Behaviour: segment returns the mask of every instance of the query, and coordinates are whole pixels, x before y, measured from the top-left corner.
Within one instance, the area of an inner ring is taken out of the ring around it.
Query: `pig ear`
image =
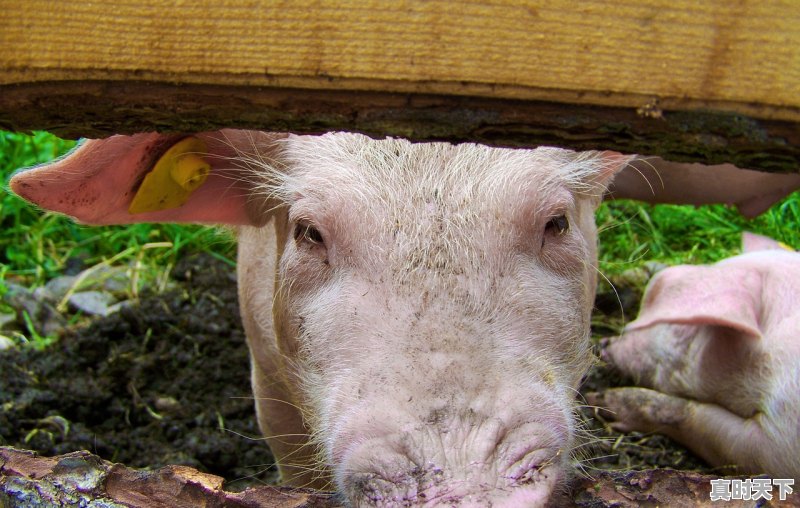
[[[604,192],[618,174],[632,162],[637,157],[634,155],[626,155],[613,151],[604,151],[600,152],[594,152],[596,158],[600,163],[597,169],[592,176],[591,180],[592,184],[599,186]]]
[[[281,135],[251,131],[227,130],[190,136],[150,133],[85,141],[64,157],[52,163],[24,170],[14,175],[9,185],[15,193],[45,209],[67,214],[84,223],[96,225],[144,222],[184,222],[237,225],[264,223],[268,219],[254,202],[252,167],[241,160],[249,161],[251,166],[267,161],[269,152],[277,152],[277,142]]]
[[[759,322],[761,311],[761,289],[762,283],[760,275],[756,271],[728,266],[695,266],[683,265],[668,268],[656,275],[647,289],[638,318],[628,326],[626,330],[636,330],[663,323],[726,327],[755,338],[761,337]]]
[[[742,251],[746,253],[765,250],[786,250],[794,252],[794,249],[782,243],[768,237],[749,232],[743,232],[742,239]]]
[[[596,197],[595,206],[599,205],[602,198],[615,176],[627,166],[637,156],[625,155],[612,151],[583,151],[570,156],[570,167],[575,170],[575,174],[579,179],[578,187],[584,193]]]

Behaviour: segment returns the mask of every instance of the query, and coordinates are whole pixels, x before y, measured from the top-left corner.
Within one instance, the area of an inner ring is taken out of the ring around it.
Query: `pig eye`
[[[569,222],[566,215],[561,215],[551,219],[545,226],[545,233],[548,234],[559,236],[565,233],[569,228]]]
[[[294,238],[296,242],[305,241],[317,245],[321,245],[325,243],[320,232],[315,228],[309,224],[296,224],[294,232]]]

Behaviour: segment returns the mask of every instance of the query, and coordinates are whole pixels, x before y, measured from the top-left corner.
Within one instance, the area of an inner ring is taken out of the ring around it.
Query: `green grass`
[[[59,139],[47,133],[37,132],[30,136],[0,131],[0,174],[4,187],[0,194],[0,274],[4,280],[12,279],[29,286],[40,286],[51,278],[61,274],[67,261],[73,258],[81,259],[86,267],[103,263],[140,266],[138,274],[141,286],[163,278],[163,273],[171,267],[178,257],[189,252],[209,251],[233,265],[235,247],[228,236],[213,228],[190,225],[158,224],[139,224],[131,226],[91,227],[80,225],[65,217],[51,213],[43,213],[9,192],[5,187],[10,176],[16,169],[48,161],[68,151],[76,143]]]
[[[212,228],[164,224],[142,224],[124,227],[85,227],[57,214],[42,213],[10,193],[2,192],[0,204],[0,218],[2,225],[0,236],[0,275],[23,280],[27,285],[36,286],[61,273],[67,260],[78,256],[89,266],[104,262],[122,264],[137,261],[150,269],[145,273],[166,271],[180,255],[194,251],[212,251],[232,263],[234,247],[229,239]],[[670,264],[713,262],[739,252],[741,231],[748,230],[772,237],[796,248],[800,243],[800,193],[795,193],[753,221],[746,220],[733,209],[725,206],[708,206],[700,207],[660,205],[652,206],[634,202],[608,202],[603,204],[598,214],[601,248],[600,270],[609,276],[654,260]],[[4,183],[15,169],[48,161],[62,154],[75,144],[44,133],[35,133],[31,136],[0,131],[0,175]],[[143,284],[148,283],[148,277],[142,277]]]
[[[649,205],[630,201],[604,202],[596,215],[600,232],[600,269],[607,275],[613,275],[648,261],[656,261],[668,264],[688,263],[692,264],[709,263],[740,253],[741,235],[743,231],[749,231],[771,237],[793,248],[800,247],[800,192],[795,192],[753,220],[744,219],[733,207],[718,205],[696,207],[685,205]]]

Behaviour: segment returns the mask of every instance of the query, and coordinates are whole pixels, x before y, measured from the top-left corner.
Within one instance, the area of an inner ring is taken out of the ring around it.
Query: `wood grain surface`
[[[760,118],[800,121],[800,2],[793,0],[663,0],[579,1],[401,1],[137,0],[103,1],[69,0],[0,0],[0,84],[71,80],[140,80],[161,82],[462,95],[642,108],[656,100],[662,109],[704,108],[741,113]]]

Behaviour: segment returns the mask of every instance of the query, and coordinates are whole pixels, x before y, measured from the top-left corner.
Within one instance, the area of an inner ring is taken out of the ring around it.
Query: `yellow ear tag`
[[[135,214],[177,208],[185,204],[193,192],[199,188],[206,180],[211,170],[211,166],[202,157],[207,148],[205,142],[195,137],[187,137],[178,142],[166,151],[143,180],[128,209],[129,214]]]

